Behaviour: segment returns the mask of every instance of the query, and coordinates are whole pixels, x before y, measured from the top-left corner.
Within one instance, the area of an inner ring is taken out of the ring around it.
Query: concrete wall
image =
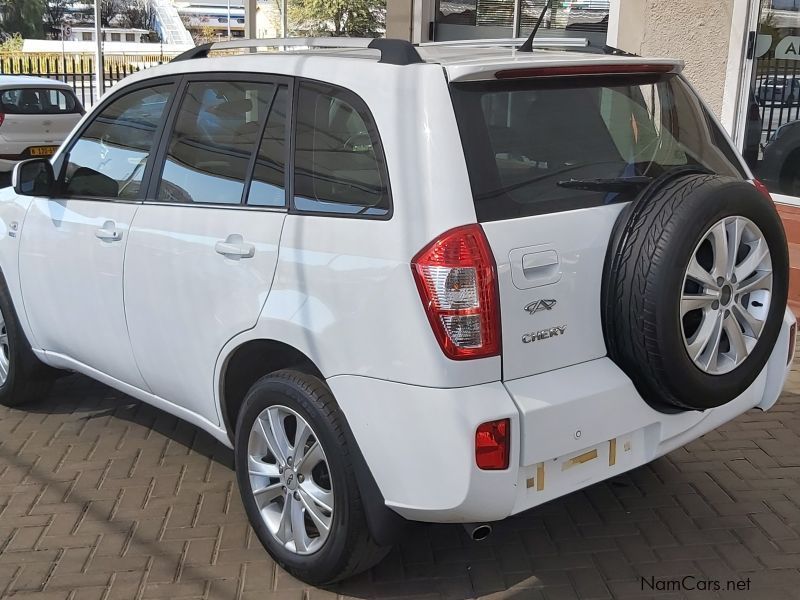
[[[722,113],[732,20],[735,0],[619,0],[619,24],[616,45],[622,49],[642,55],[676,57],[686,61],[686,75],[718,115]]]

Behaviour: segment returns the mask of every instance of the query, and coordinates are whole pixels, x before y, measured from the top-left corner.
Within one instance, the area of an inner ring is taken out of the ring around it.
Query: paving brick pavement
[[[326,590],[303,586],[271,562],[248,526],[233,478],[231,452],[192,426],[81,376],[61,379],[47,401],[18,410],[0,408],[0,598],[54,600],[208,599],[319,600],[330,598],[460,600],[479,597],[541,600],[623,598],[753,598],[768,600],[800,597],[800,372],[793,372],[779,404],[767,414],[754,411],[651,464],[500,523],[488,541],[472,544],[459,526],[420,526],[374,570]],[[642,578],[662,586],[687,575],[690,581],[749,581],[750,592],[683,592],[642,589]]]

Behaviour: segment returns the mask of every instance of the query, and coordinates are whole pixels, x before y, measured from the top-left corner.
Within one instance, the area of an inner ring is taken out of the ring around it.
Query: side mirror
[[[53,169],[49,160],[45,159],[33,159],[17,163],[13,169],[12,178],[12,186],[17,194],[27,196],[50,196],[55,188],[55,178]]]

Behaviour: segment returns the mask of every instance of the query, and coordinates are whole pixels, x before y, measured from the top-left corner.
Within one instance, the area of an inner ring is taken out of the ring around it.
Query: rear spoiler
[[[458,64],[446,65],[448,79],[452,82],[520,79],[535,78],[550,78],[573,77],[680,73],[684,66],[684,62],[668,59],[645,59],[637,57],[616,57],[595,55],[590,58],[585,55],[579,57],[554,60],[521,60],[516,56],[506,61],[497,61],[492,64],[489,60],[484,64]]]

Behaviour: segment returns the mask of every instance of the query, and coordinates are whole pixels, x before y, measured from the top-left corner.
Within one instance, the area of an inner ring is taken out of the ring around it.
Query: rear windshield
[[[43,114],[61,114],[82,113],[82,108],[71,90],[40,88],[21,88],[19,89],[8,89],[0,91],[0,111],[9,114],[26,114],[30,115]]]
[[[478,220],[492,221],[582,208],[632,200],[647,180],[679,167],[696,166],[724,176],[744,177],[741,165],[727,140],[694,93],[678,75],[651,75],[608,78],[548,79],[455,83],[450,86],[468,168]],[[584,189],[574,189],[597,180],[628,180],[617,186],[607,182]]]

